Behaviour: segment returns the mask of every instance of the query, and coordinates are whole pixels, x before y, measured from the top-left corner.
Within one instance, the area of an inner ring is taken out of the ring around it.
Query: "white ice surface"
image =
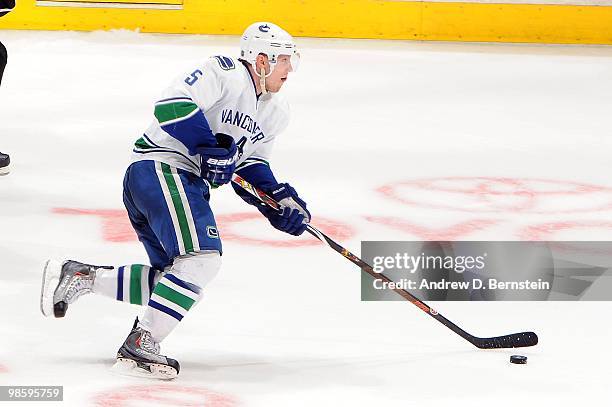
[[[140,308],[89,295],[72,306],[64,320],[44,319],[38,309],[39,281],[44,260],[53,257],[116,265],[147,261],[140,243],[104,241],[100,217],[56,214],[52,208],[122,209],[121,183],[132,145],[151,120],[152,102],[172,77],[208,55],[235,54],[237,38],[143,34],[124,32],[98,33],[2,32],[0,38],[9,48],[9,61],[0,93],[0,151],[11,153],[13,173],[0,179],[0,385],[65,385],[65,406],[233,405],[231,401],[196,395],[212,392],[230,397],[237,406],[514,406],[518,405],[599,406],[610,405],[612,306],[606,302],[435,303],[441,313],[476,335],[488,336],[533,329],[541,336],[539,346],[522,350],[478,351],[413,306],[402,302],[362,303],[359,299],[359,272],[352,264],[324,246],[274,247],[226,238],[223,270],[206,291],[206,297],[163,344],[163,352],[180,360],[183,369],[176,381],[165,384],[111,374],[114,355]],[[361,240],[418,240],[427,236],[437,238],[516,240],[546,231],[549,239],[612,240],[611,182],[612,118],[612,47],[463,44],[300,39],[303,63],[284,88],[292,105],[292,122],[276,146],[273,169],[298,189],[314,215],[352,226],[354,234],[340,242],[358,254]],[[384,184],[443,177],[451,188],[474,186],[474,177],[537,180],[510,187],[503,182],[488,186],[507,194],[461,194],[403,186],[400,194],[421,204],[409,205],[388,199],[375,190]],[[213,193],[212,204],[215,214],[253,213],[227,187]],[[290,241],[258,219],[230,226],[248,238]],[[540,194],[570,182],[602,187],[571,194]],[[372,220],[388,216],[412,225],[400,230]],[[509,365],[508,357],[516,352],[530,357],[527,366]]]

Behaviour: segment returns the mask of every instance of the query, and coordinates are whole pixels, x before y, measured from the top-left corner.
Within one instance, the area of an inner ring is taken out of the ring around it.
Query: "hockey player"
[[[0,152],[0,175],[4,175],[9,173],[9,169],[10,159],[9,155]],[[0,84],[1,82],[4,71],[7,61],[7,51],[4,45],[0,41]],[[15,0],[0,0],[0,18],[12,10],[15,6]]]
[[[299,57],[293,38],[276,24],[261,22],[248,27],[241,38],[240,57],[215,56],[181,75],[164,92],[155,105],[153,122],[134,146],[132,163],[125,173],[123,199],[131,222],[150,259],[150,265],[96,266],[73,261],[46,262],[41,295],[41,310],[46,316],[64,317],[68,306],[83,294],[93,292],[123,301],[146,306],[142,319],[136,322],[117,354],[117,364],[128,373],[173,379],[179,372],[179,362],[160,354],[159,345],[199,300],[205,287],[220,269],[222,248],[214,217],[208,202],[211,189],[230,182],[234,172],[266,192],[283,205],[279,212],[261,205],[247,193],[234,186],[238,195],[247,202],[256,206],[275,228],[293,235],[303,234],[310,219],[306,204],[289,184],[277,181],[270,167],[269,160],[274,140],[287,127],[289,116],[288,105],[277,93],[298,65]]]

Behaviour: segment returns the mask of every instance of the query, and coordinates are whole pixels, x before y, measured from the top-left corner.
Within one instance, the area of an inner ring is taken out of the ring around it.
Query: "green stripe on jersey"
[[[135,147],[141,149],[151,149],[156,147],[151,145],[143,138],[145,137],[140,137],[135,143]]]
[[[168,187],[174,208],[178,219],[180,231],[186,253],[194,251],[194,246],[192,237],[189,229],[186,212],[182,202],[181,197],[170,167],[169,164],[161,163],[161,167],[164,178]],[[172,211],[172,208],[168,209]]]
[[[198,109],[197,105],[191,102],[176,102],[172,103],[156,105],[154,113],[155,116],[159,122],[162,125],[166,122],[182,118],[191,114],[194,110]]]
[[[130,303],[135,304],[142,305],[142,299],[141,280],[143,265],[135,264],[130,266]]]
[[[162,280],[155,286],[154,293],[165,299],[174,303],[187,310],[191,308],[195,302],[192,298],[188,297],[181,293],[175,290],[164,285]]]

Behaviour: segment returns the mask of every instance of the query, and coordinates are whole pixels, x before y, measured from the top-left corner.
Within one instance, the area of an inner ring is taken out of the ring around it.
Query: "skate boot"
[[[9,155],[0,152],[0,175],[4,175],[8,174],[10,170],[9,166],[10,162],[10,158]]]
[[[71,260],[60,262],[49,260],[46,264],[44,270],[42,283],[40,304],[43,315],[48,316],[54,315],[57,318],[64,317],[69,304],[75,302],[80,296],[91,292],[93,287],[96,271],[100,269],[111,269],[114,267],[97,266],[86,264]]]
[[[119,350],[117,354],[117,361],[113,369],[120,373],[134,376],[155,378],[168,380],[176,378],[179,372],[180,368],[178,361],[159,354],[160,349],[159,344],[155,342],[151,336],[150,332],[145,330],[138,326],[138,318],[134,324],[132,330]]]

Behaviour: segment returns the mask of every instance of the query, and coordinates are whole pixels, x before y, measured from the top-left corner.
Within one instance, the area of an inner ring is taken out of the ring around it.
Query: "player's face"
[[[274,69],[270,75],[266,79],[266,87],[269,92],[278,92],[286,81],[288,77],[289,73],[293,71],[292,63],[290,55],[281,55],[277,57],[277,62]]]

